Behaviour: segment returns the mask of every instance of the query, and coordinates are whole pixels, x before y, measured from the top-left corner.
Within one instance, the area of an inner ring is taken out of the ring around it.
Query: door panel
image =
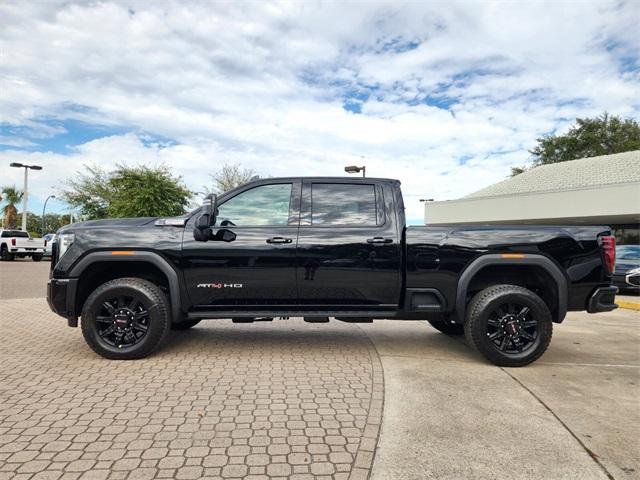
[[[394,211],[391,190],[383,192],[383,186],[372,184],[333,184],[305,182],[303,186],[303,195],[297,253],[299,302],[303,305],[381,306],[398,304],[400,291],[401,246],[395,216],[385,213]],[[386,197],[389,204],[385,204]]]
[[[297,296],[295,262],[298,228],[300,192],[299,182],[252,186],[231,196],[220,200],[218,217],[214,229],[225,228],[237,235],[233,242],[215,241],[201,242],[195,241],[192,234],[194,218],[188,222],[183,242],[183,260],[185,281],[191,302],[194,306],[205,307],[242,306],[246,307],[272,305],[295,304]],[[290,186],[288,203],[284,197],[286,190],[283,186]]]
[[[191,301],[195,305],[258,305],[295,303],[297,296],[295,272],[295,261],[296,241],[298,226],[281,228],[263,227],[228,228],[236,234],[236,239],[232,242],[198,242],[194,240],[190,230],[186,230],[183,251],[185,280]],[[276,236],[292,240],[288,243],[270,243],[266,241]]]

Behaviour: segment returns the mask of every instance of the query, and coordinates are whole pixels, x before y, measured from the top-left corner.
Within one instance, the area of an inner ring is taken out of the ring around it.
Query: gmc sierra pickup
[[[37,262],[41,261],[45,253],[46,244],[46,240],[33,238],[26,231],[18,230],[14,230],[0,229],[0,258],[4,261],[13,261],[16,257],[20,258],[31,257],[33,261]]]
[[[604,312],[616,308],[611,277],[615,261],[615,241],[608,226],[467,226],[407,227],[399,180],[370,178],[273,178],[254,181],[218,196],[209,196],[201,208],[183,217],[100,220],[74,224],[59,229],[53,251],[47,297],[51,310],[66,318],[70,326],[81,325],[85,340],[96,353],[111,359],[139,359],[155,351],[172,329],[188,329],[204,319],[232,318],[234,322],[264,321],[277,317],[302,316],[308,322],[326,322],[331,317],[347,322],[370,322],[374,319],[425,320],[446,335],[466,335],[467,341],[495,365],[523,366],[541,357],[551,340],[553,323],[562,323],[568,311]]]

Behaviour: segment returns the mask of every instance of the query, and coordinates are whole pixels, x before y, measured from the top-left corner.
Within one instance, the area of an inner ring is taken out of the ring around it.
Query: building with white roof
[[[640,244],[640,150],[623,153],[601,156],[539,166],[490,186],[457,200],[430,202],[425,203],[425,223],[429,225],[460,224],[585,224],[608,225],[614,229],[619,243]]]

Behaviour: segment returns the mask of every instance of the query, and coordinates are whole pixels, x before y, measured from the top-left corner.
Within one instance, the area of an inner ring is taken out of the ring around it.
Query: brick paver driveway
[[[367,336],[356,326],[335,322],[320,325],[306,324],[300,320],[234,325],[227,321],[207,321],[187,332],[176,332],[163,349],[149,359],[129,362],[107,361],[95,355],[85,344],[78,329],[69,329],[63,320],[50,313],[41,299],[0,300],[0,329],[3,333],[0,354],[0,478],[105,478],[122,479],[155,478],[256,478],[327,479],[367,478],[370,469],[382,415],[383,381],[379,358]]]

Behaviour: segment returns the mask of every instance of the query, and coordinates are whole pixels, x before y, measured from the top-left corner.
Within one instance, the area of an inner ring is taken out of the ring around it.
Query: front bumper
[[[618,290],[640,290],[640,274],[632,274],[628,275],[620,274],[616,275],[614,274],[612,278],[612,283],[620,289]]]
[[[596,289],[588,300],[587,309],[588,313],[609,312],[619,307],[615,302],[615,297],[618,291],[616,286],[611,285],[606,287],[600,287]]]
[[[47,302],[51,310],[57,314],[68,319],[70,325],[75,321],[77,325],[77,313],[75,308],[75,304],[78,279],[74,278],[66,279],[49,278],[47,285]]]

